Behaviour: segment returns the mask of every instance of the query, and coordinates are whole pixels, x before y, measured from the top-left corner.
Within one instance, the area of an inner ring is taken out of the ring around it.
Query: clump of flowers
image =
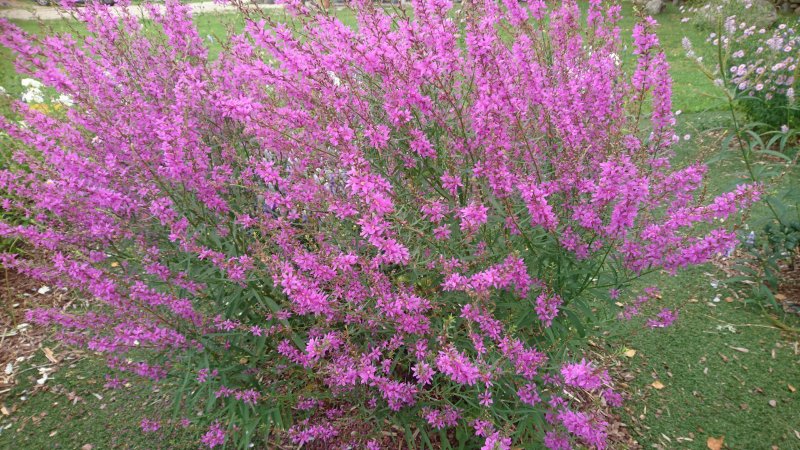
[[[21,84],[25,89],[21,96],[22,100],[27,103],[44,103],[44,95],[42,91],[42,84],[38,81],[34,79],[29,78],[25,78],[21,80]]]
[[[800,52],[800,36],[794,27],[783,23],[771,28],[755,25],[740,16],[732,15],[725,18],[705,41],[720,51],[714,50],[718,60],[715,67],[706,70],[709,75],[713,77],[717,85],[730,90],[737,106],[747,114],[751,120],[762,123],[776,130],[782,127],[796,127],[800,125],[800,114],[795,93],[798,88],[798,52]],[[690,57],[698,58],[690,42],[684,43]]]
[[[800,86],[797,80],[800,48],[800,36],[793,27],[781,24],[770,32],[740,23],[736,26],[733,18],[726,23],[726,32],[731,34],[732,45],[731,58],[728,63],[729,82],[735,85],[739,95],[739,103],[752,119],[764,122],[777,129],[782,126],[800,127],[800,113],[794,91]]]
[[[481,2],[456,8],[447,0],[413,0],[413,13],[389,13],[366,0],[353,3],[357,24],[351,28],[327,12],[295,0],[286,3],[290,23],[248,10],[243,32],[231,35],[218,58],[211,60],[185,5],[168,0],[164,9],[147,5],[151,23],[92,4],[77,12],[90,36],[79,46],[69,34],[39,40],[7,22],[0,22],[0,42],[16,53],[18,70],[69,96],[74,103],[64,117],[49,117],[21,103],[16,105],[26,125],[0,118],[0,125],[18,144],[17,165],[0,171],[3,206],[32,218],[26,225],[0,224],[0,236],[23,239],[49,256],[46,262],[5,254],[1,263],[52,284],[84,292],[92,301],[88,311],[34,310],[28,319],[57,330],[60,341],[104,354],[116,377],[174,382],[178,411],[207,429],[199,443],[245,447],[257,439],[379,448],[387,423],[428,434],[456,428],[454,435],[485,448],[606,446],[607,424],[592,405],[571,402],[587,390],[619,405],[609,374],[578,356],[560,357],[593,302],[612,293],[622,302],[630,282],[654,270],[677,271],[728,251],[737,242],[735,232],[718,224],[758,199],[758,190],[746,185],[710,201],[702,196],[703,165],[672,168],[670,146],[676,141],[668,67],[650,19],[634,27],[635,66],[627,76],[620,64],[619,8],[593,0],[584,14],[576,2]],[[661,326],[671,319],[666,313],[654,320]],[[355,420],[366,433],[351,433]]]
[[[721,21],[728,17],[733,16],[762,28],[771,26],[777,18],[776,7],[769,1],[741,0],[705,0],[701,2],[686,3],[680,6],[680,11],[687,15],[681,22],[690,22],[699,29],[707,31],[716,31]]]

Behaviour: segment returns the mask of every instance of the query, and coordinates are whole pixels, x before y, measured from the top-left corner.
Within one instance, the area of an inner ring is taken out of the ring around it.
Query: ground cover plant
[[[194,285],[184,286],[180,295],[194,299],[202,325],[196,329],[163,327],[166,322],[141,304],[110,305],[123,311],[110,317],[117,327],[111,333],[107,325],[97,326],[99,336],[88,342],[94,350],[119,350],[132,359],[144,356],[140,339],[155,330],[166,337],[187,336],[203,349],[189,352],[184,345],[147,337],[154,346],[170,347],[169,369],[182,374],[193,365],[195,372],[182,381],[201,385],[193,390],[211,405],[202,421],[209,422],[222,411],[222,422],[212,422],[205,443],[214,444],[227,438],[243,444],[252,438],[246,427],[263,425],[265,404],[277,423],[286,420],[271,413],[274,404],[284,402],[286,411],[299,400],[318,409],[307,414],[309,421],[294,427],[289,437],[296,440],[334,438],[339,431],[322,418],[320,410],[337,419],[344,406],[363,407],[369,415],[381,411],[392,420],[421,429],[427,439],[438,439],[435,429],[455,422],[456,440],[466,442],[472,433],[496,425],[481,444],[503,446],[511,436],[522,442],[540,441],[547,421],[559,431],[549,434],[549,444],[555,447],[570,439],[601,445],[603,422],[592,416],[591,408],[576,406],[583,390],[596,391],[614,403],[616,399],[602,373],[595,373],[590,364],[577,361],[574,345],[564,352],[572,334],[582,327],[583,316],[594,297],[616,297],[641,271],[661,266],[672,270],[685,263],[698,263],[717,253],[729,250],[734,235],[718,233],[723,240],[695,250],[697,255],[680,248],[691,237],[673,233],[666,236],[676,245],[664,254],[644,258],[623,253],[630,248],[620,247],[617,239],[629,246],[656,251],[656,245],[642,246],[648,239],[640,229],[658,230],[657,223],[681,210],[699,215],[688,220],[715,218],[718,212],[694,205],[695,198],[686,193],[664,192],[670,202],[656,196],[644,198],[600,200],[600,205],[590,206],[587,200],[600,198],[598,189],[623,189],[619,184],[607,184],[601,172],[588,169],[592,163],[614,172],[627,171],[633,175],[625,187],[651,185],[656,192],[663,187],[670,145],[674,139],[669,110],[669,90],[654,93],[655,135],[649,136],[651,126],[635,114],[646,99],[641,93],[657,82],[666,82],[666,66],[648,25],[637,27],[636,41],[641,65],[632,86],[640,89],[637,95],[618,66],[618,47],[612,29],[599,21],[593,23],[599,34],[584,36],[581,42],[575,26],[578,11],[567,9],[555,18],[551,39],[558,36],[560,19],[567,36],[549,42],[557,47],[536,63],[554,94],[564,84],[573,85],[585,108],[597,105],[600,92],[612,92],[606,125],[596,129],[580,120],[580,110],[565,111],[566,96],[552,95],[551,105],[526,98],[522,106],[510,102],[509,111],[482,110],[505,96],[512,97],[514,84],[496,71],[486,70],[480,85],[446,89],[470,78],[462,70],[443,74],[442,58],[456,45],[422,45],[434,68],[401,66],[420,76],[418,70],[432,70],[444,79],[443,86],[413,85],[421,98],[406,99],[401,92],[398,99],[413,102],[407,117],[391,117],[394,98],[381,95],[387,89],[378,89],[393,73],[380,72],[386,61],[363,61],[353,55],[344,59],[354,66],[326,66],[335,57],[326,55],[319,71],[303,64],[289,68],[290,77],[276,69],[311,51],[304,46],[318,38],[312,25],[305,37],[288,48],[271,41],[256,50],[270,49],[280,64],[265,64],[252,57],[252,42],[237,42],[236,52],[223,55],[214,77],[198,79],[211,83],[225,81],[259,100],[222,95],[209,101],[200,101],[199,114],[192,104],[191,115],[206,118],[223,117],[227,129],[208,129],[228,137],[234,136],[232,148],[210,141],[212,133],[197,139],[198,145],[219,152],[218,161],[191,160],[190,169],[178,159],[162,163],[159,156],[152,156],[153,173],[137,173],[138,177],[158,185],[150,189],[170,198],[171,204],[153,206],[152,193],[136,194],[134,204],[145,212],[135,217],[137,236],[125,236],[126,246],[109,250],[105,235],[91,240],[95,259],[80,263],[115,283],[111,304],[130,295],[139,267],[151,266],[145,279],[147,289],[167,288],[157,280],[171,269],[178,273],[177,278],[165,277],[171,282],[187,283],[182,278],[200,280],[207,290],[216,284],[216,294],[210,297],[192,293]],[[282,397],[260,398],[267,374],[296,378],[307,386],[312,377],[324,389],[311,393],[311,399],[297,399],[296,391]],[[480,8],[470,23],[479,29],[471,34],[492,41],[476,41],[477,51],[487,48],[484,58],[513,57],[500,42]],[[294,133],[284,133],[276,126],[291,109],[291,105],[303,112],[311,108],[315,120],[299,130],[284,126]],[[516,182],[504,187],[496,168],[470,161],[466,154],[484,162],[486,148],[495,148],[495,155]],[[548,122],[555,130],[538,130],[528,137],[524,127],[512,121],[522,116],[532,124],[531,112],[547,111]],[[266,164],[272,178],[268,182],[260,172],[251,185],[237,186],[243,170],[260,162]],[[561,70],[548,71],[553,58],[568,58],[602,69],[593,74],[562,62]],[[352,169],[376,171],[359,182],[368,184],[369,189],[352,185],[357,174],[340,171],[342,156]],[[77,138],[77,142],[98,136],[96,116],[76,113],[83,133],[88,119],[96,131]],[[580,174],[586,187],[573,192],[561,178],[567,173]],[[383,287],[381,292],[350,299],[343,293],[372,287],[373,283]],[[348,38],[350,32],[326,19],[315,24],[327,32],[333,30]],[[151,208],[164,208],[168,217],[159,219],[167,230],[160,228],[158,223],[143,223],[144,218],[159,214]],[[69,245],[69,259],[82,258],[73,236],[57,245]],[[252,158],[253,150],[277,146],[263,162]],[[458,106],[427,105],[425,97],[459,105],[469,114],[461,118]],[[243,70],[262,73],[279,82],[266,83],[262,77],[256,84]],[[526,47],[519,43],[528,33],[509,33],[518,40],[514,48],[522,59]],[[387,131],[365,127],[364,117],[377,118]],[[185,107],[190,101],[169,98],[170,113]],[[673,319],[667,310],[649,324],[658,327]],[[403,53],[387,48],[393,68],[403,60]],[[275,350],[287,356],[287,367],[274,367]],[[436,385],[425,384],[417,372],[429,369]],[[522,412],[539,419],[540,423],[527,423],[513,416]],[[293,339],[300,332],[302,345],[292,349],[281,338]],[[119,140],[119,130],[102,128],[100,135]],[[569,405],[556,394],[566,387],[573,396]],[[276,111],[247,111],[258,104],[273,105]],[[347,109],[341,102],[363,98],[370,100]],[[600,140],[589,147],[597,152],[585,155],[581,147],[599,136]],[[219,202],[218,210],[207,210],[201,203],[211,199]],[[160,248],[156,254],[144,245],[154,236]],[[349,213],[364,215],[375,223],[347,219]],[[571,226],[575,242],[558,241]],[[307,161],[310,152],[333,153],[314,161]],[[155,433],[160,423],[143,421],[143,428]],[[194,101],[212,93],[209,88],[195,91]],[[528,138],[535,148],[527,157],[522,146]],[[345,220],[328,224],[331,209]],[[183,64],[197,64],[198,54],[188,54]],[[302,272],[312,273],[328,284],[318,285]],[[678,173],[696,178],[697,165]],[[198,164],[208,168],[204,178],[193,172]],[[653,207],[655,215],[638,211],[639,204]],[[481,67],[480,57],[465,66],[476,71]],[[222,359],[205,366],[204,353]],[[184,30],[167,30],[167,35],[192,36]],[[436,287],[443,283],[448,291],[467,291],[457,295],[444,293]],[[162,300],[145,300],[157,309],[165,309]],[[520,357],[533,357],[538,364],[519,364]],[[376,72],[362,72],[364,63],[376,64]],[[89,203],[82,213],[96,215],[95,204]],[[544,177],[533,181],[537,166],[542,164]],[[249,379],[236,379],[229,374],[241,374],[244,365]],[[594,42],[590,54],[577,43]],[[374,403],[359,405],[360,399],[374,395]],[[453,437],[440,432],[437,446]],[[314,192],[314,198],[303,198],[300,188]],[[524,373],[533,366],[549,375]],[[128,223],[133,219],[122,216],[109,223]],[[507,405],[520,405],[534,402],[530,411]],[[355,281],[338,287],[343,274]],[[413,40],[400,48],[411,51],[418,42]],[[607,123],[624,124],[609,134]],[[211,264],[202,264],[201,251],[212,259]],[[614,225],[614,221],[631,220],[632,226]],[[265,294],[273,298],[281,311],[275,311]],[[716,206],[728,211],[724,195]],[[372,153],[361,154],[355,147],[372,148]],[[48,177],[40,180],[45,187],[52,180],[49,166]],[[163,70],[154,83],[167,82]],[[220,250],[230,235],[236,242]],[[92,151],[111,152],[93,143]],[[252,267],[240,258],[253,255]],[[440,239],[447,231],[459,239]],[[337,101],[326,103],[320,93],[330,96]],[[86,339],[81,334],[67,334],[71,339]],[[594,39],[612,36],[600,46]],[[387,142],[382,143],[375,131],[383,132]],[[523,162],[507,161],[509,155],[519,157]],[[524,63],[530,64],[537,55],[534,51]],[[32,74],[40,79],[48,79],[35,69]],[[132,367],[146,373],[152,366]],[[185,124],[176,127],[184,139]],[[289,288],[281,276],[290,273]],[[276,279],[277,288],[262,285]],[[501,86],[509,91],[494,92],[493,86]],[[213,313],[226,313],[215,323]],[[487,315],[491,311],[504,320],[499,321]],[[522,272],[536,274],[528,282]],[[318,373],[291,366],[290,361]],[[196,177],[190,184],[184,170]],[[358,373],[346,373],[348,367],[358,368]],[[113,105],[128,105],[129,97]],[[171,140],[159,137],[159,146]],[[227,168],[221,161],[230,161],[233,167]],[[318,148],[309,148],[309,143],[320,143]],[[214,197],[214,191],[222,192],[221,199]],[[116,297],[117,282],[123,291]],[[577,218],[578,213],[589,215],[586,219]],[[441,330],[435,338],[429,330]],[[56,275],[30,270],[37,275]],[[538,396],[551,404],[544,407]],[[415,21],[426,17],[417,12]],[[168,187],[159,185],[164,176]],[[247,417],[251,410],[260,417]],[[467,120],[468,128],[456,121]],[[81,236],[78,246],[87,245]],[[323,316],[323,320],[302,316]],[[307,86],[297,82],[300,75]],[[174,197],[170,190],[180,187]],[[216,229],[207,226],[210,218]],[[209,349],[220,346],[217,354]],[[167,315],[179,314],[173,308]],[[130,335],[131,327],[135,327],[135,336]],[[537,193],[533,188],[549,190]],[[76,226],[75,222],[58,225]],[[545,39],[531,32],[533,38]],[[549,325],[550,315],[557,315]],[[204,179],[213,184],[203,186]],[[353,262],[336,259],[347,257]],[[655,290],[647,293],[656,298]],[[95,248],[104,249],[101,256]],[[275,334],[263,340],[264,334]],[[509,416],[514,426],[507,425]],[[24,271],[26,263],[18,263]],[[55,276],[46,281],[57,282]],[[399,413],[390,412],[398,406]]]

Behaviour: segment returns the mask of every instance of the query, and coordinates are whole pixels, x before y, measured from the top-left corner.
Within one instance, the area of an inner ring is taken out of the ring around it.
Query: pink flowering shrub
[[[605,448],[607,423],[597,410],[603,402],[621,404],[608,374],[567,345],[584,332],[594,301],[631,297],[624,289],[634,280],[657,269],[672,272],[730,250],[737,237],[718,223],[756,200],[758,192],[747,185],[709,201],[702,198],[704,166],[670,167],[671,145],[675,140],[667,63],[649,20],[634,28],[635,66],[626,74],[620,66],[619,6],[603,7],[595,0],[583,16],[575,2],[483,2],[456,9],[446,0],[418,0],[411,11],[390,14],[368,1],[355,4],[356,28],[294,1],[286,6],[292,15],[289,25],[250,13],[243,32],[230,36],[218,58],[212,61],[184,6],[168,0],[164,14],[151,6],[152,24],[91,4],[79,11],[89,33],[81,44],[67,34],[36,39],[7,22],[0,22],[0,42],[15,51],[19,71],[74,99],[64,118],[47,117],[18,103],[24,123],[3,119],[0,125],[18,144],[13,166],[0,171],[3,207],[31,218],[28,225],[0,224],[0,236],[22,238],[48,256],[43,262],[5,254],[3,264],[45,281],[84,293],[91,301],[87,311],[35,310],[29,320],[56,328],[60,341],[104,354],[117,377],[163,380],[176,388],[176,411],[205,427],[199,445],[244,447],[251,441],[380,448],[388,426],[495,450],[517,445],[567,448],[575,444]],[[662,327],[675,316],[663,310],[653,323]],[[366,424],[367,431],[352,432],[353,423]]]

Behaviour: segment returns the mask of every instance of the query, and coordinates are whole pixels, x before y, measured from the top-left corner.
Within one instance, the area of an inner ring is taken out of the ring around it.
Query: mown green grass
[[[627,403],[623,420],[630,425],[635,438],[647,448],[658,444],[663,448],[705,448],[708,437],[723,437],[729,449],[769,449],[774,445],[781,449],[800,449],[800,439],[794,433],[800,430],[800,403],[797,392],[792,392],[790,386],[797,388],[800,381],[800,357],[797,353],[797,335],[786,335],[768,319],[768,314],[737,299],[730,303],[723,300],[732,294],[725,288],[713,289],[710,283],[713,278],[724,282],[725,275],[709,266],[690,269],[673,278],[663,277],[658,283],[663,292],[660,306],[680,308],[680,318],[672,327],[656,331],[643,330],[639,321],[622,326],[617,336],[609,340],[620,348],[634,349],[638,352],[625,364],[636,377],[631,383],[631,397]],[[659,391],[651,385],[659,380],[665,387]],[[722,300],[716,304],[712,301],[718,293]]]
[[[640,321],[620,323],[604,341],[611,353],[627,347],[638,351],[632,359],[621,357],[626,369],[634,375],[623,417],[635,438],[646,448],[706,448],[707,438],[725,436],[725,444],[732,449],[800,448],[800,441],[794,430],[800,431],[799,392],[791,392],[789,384],[800,390],[800,353],[797,334],[782,331],[770,317],[774,314],[735,296],[724,283],[725,275],[711,265],[689,269],[677,276],[660,275],[646,282],[662,286],[663,297],[655,307],[680,307],[680,320],[668,330],[645,331]],[[59,388],[31,395],[12,416],[17,422],[0,433],[0,448],[77,448],[88,443],[97,448],[195,448],[200,430],[170,430],[150,435],[139,433],[140,418],[166,410],[163,395],[146,386],[113,393],[102,388],[105,371],[101,360],[90,358],[58,371],[47,386],[63,386],[84,399],[72,405]],[[674,81],[673,99],[675,108],[685,111],[679,118],[680,133],[693,135],[677,147],[677,165],[703,161],[719,152],[713,141],[698,139],[706,129],[730,125],[724,102],[709,80],[684,55],[680,40],[687,35],[700,49],[706,37],[689,25],[681,23],[679,13],[673,7],[658,18],[661,25],[658,32],[668,56]],[[746,174],[742,160],[733,154],[709,166],[709,195],[729,190]],[[243,21],[235,14],[197,16],[196,21],[213,57],[220,50],[219,43],[229,28],[240,29]],[[20,93],[19,76],[14,72],[8,51],[0,48],[0,84],[15,96]],[[623,32],[627,37],[635,20],[630,6],[626,5]],[[9,398],[16,399],[35,382],[27,377]],[[750,225],[763,221],[766,212],[762,206],[754,209]],[[45,32],[37,23],[21,22],[21,27],[33,32]],[[800,328],[796,318],[777,317],[790,327]],[[53,21],[46,26],[63,31],[68,24]],[[800,189],[797,174],[784,180]],[[651,387],[656,378],[666,386],[660,390]],[[710,285],[713,278],[723,283],[716,289]],[[32,419],[45,413],[36,426]],[[711,302],[718,293],[723,301]],[[629,55],[623,58],[628,65],[632,60]],[[726,303],[726,297],[737,297]]]
[[[104,388],[108,371],[102,358],[90,355],[71,363],[62,363],[58,371],[42,386],[37,386],[35,380],[40,375],[29,367],[47,364],[47,360],[40,354],[18,370],[29,370],[19,377],[20,382],[8,397],[13,401],[5,403],[9,408],[14,405],[20,409],[13,412],[9,421],[0,420],[0,449],[80,449],[88,444],[97,449],[182,449],[197,448],[202,431],[192,426],[183,429],[176,421],[162,423],[161,430],[148,434],[142,433],[140,426],[142,418],[171,419],[171,399],[152,384],[138,380],[126,387],[115,389]],[[3,429],[10,423],[11,427]]]

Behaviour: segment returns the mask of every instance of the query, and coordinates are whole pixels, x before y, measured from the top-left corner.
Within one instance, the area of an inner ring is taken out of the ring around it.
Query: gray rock
[[[648,0],[644,5],[644,10],[647,14],[652,16],[659,14],[664,10],[665,6],[664,1],[660,0]]]
[[[660,13],[664,10],[666,1],[661,0],[634,0],[634,4],[644,12],[647,14],[652,16]]]
[[[758,11],[763,11],[761,14],[761,18],[760,22],[761,26],[766,27],[773,25],[777,21],[778,17],[778,12],[774,4],[766,0],[752,0],[753,4],[753,8],[757,8]]]

